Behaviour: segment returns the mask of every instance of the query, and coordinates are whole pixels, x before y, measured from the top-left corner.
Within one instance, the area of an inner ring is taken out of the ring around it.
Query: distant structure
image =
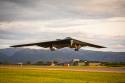
[[[24,65],[22,64],[24,63],[20,62],[16,64],[19,65],[21,67]]]
[[[89,61],[89,66],[101,66],[103,64],[101,62],[97,61]]]
[[[62,66],[66,66],[68,67],[72,64],[70,62],[66,62],[62,64],[64,65]]]
[[[73,59],[72,62],[73,67],[74,66],[78,66],[80,59]]]
[[[90,61],[77,59],[73,59],[71,63],[71,65],[76,66],[101,66],[103,64],[101,62],[97,61]]]
[[[78,66],[89,66],[89,62],[86,60],[84,61],[80,61],[78,64]]]
[[[75,62],[79,62],[81,60],[79,59],[74,59],[71,61]]]
[[[50,66],[55,66],[55,65],[54,61],[52,61]]]

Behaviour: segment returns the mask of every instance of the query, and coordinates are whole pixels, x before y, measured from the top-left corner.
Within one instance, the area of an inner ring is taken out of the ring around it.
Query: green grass
[[[31,65],[29,68],[25,67],[27,68],[22,67],[24,68],[14,67],[4,68],[0,68],[0,83],[125,83],[125,73],[121,73],[105,72],[86,72],[70,71],[53,70],[49,70],[38,68],[33,67],[36,69],[31,68]]]

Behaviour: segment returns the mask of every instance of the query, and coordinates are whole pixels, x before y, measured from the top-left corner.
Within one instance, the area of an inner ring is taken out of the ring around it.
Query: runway
[[[125,68],[47,68],[47,70],[58,70],[71,71],[81,71],[94,72],[118,72],[125,73]]]
[[[29,66],[25,65],[24,66],[10,65],[0,65],[0,68],[11,69],[16,69],[14,68],[21,69],[26,69],[41,70],[49,70],[58,71],[56,70],[60,71],[58,70],[65,71],[77,71],[86,72],[84,71],[91,72],[112,72],[125,73],[125,67],[97,67],[99,66],[95,67],[88,67],[90,66],[86,67],[72,66],[68,67],[62,66],[41,66],[27,65]]]

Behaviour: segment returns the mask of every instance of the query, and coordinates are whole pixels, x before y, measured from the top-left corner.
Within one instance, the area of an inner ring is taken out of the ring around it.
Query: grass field
[[[45,68],[40,68],[33,66],[34,67],[31,66],[27,67],[0,67],[0,83],[125,83],[125,73],[116,72],[118,73],[112,72],[95,72],[79,71],[72,71],[56,70],[46,70],[52,67],[48,67],[44,69]]]

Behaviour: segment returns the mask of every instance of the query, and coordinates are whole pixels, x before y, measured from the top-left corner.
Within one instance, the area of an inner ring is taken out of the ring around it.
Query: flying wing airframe
[[[107,48],[103,46],[102,46],[89,43],[78,40],[68,37],[64,39],[58,39],[54,41],[48,41],[44,42],[32,43],[29,44],[15,45],[9,47],[18,47],[31,46],[38,46],[46,48],[50,48],[51,51],[54,51],[56,49],[54,48],[60,49],[65,47],[74,48],[75,51],[77,51],[82,47],[86,47],[86,46],[90,47],[99,48]]]

